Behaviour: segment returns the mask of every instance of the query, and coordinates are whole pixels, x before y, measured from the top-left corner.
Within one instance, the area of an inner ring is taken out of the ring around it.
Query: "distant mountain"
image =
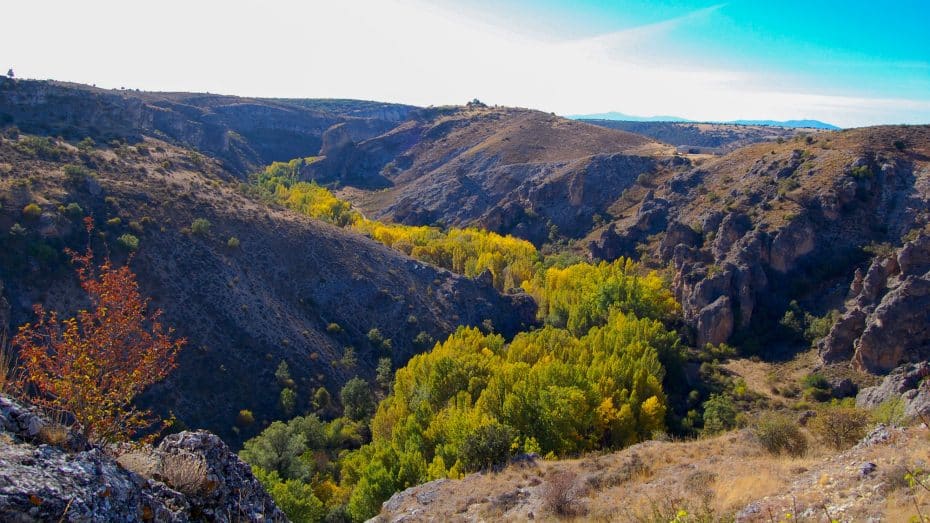
[[[832,124],[816,120],[805,119],[803,120],[789,120],[785,121],[765,120],[736,120],[728,123],[743,125],[752,125],[773,126],[799,128],[812,128],[828,130],[840,130],[841,128]]]
[[[570,115],[566,118],[578,120],[600,120],[642,122],[664,122],[687,123],[714,123],[744,125],[771,126],[794,128],[812,128],[828,130],[840,130],[841,128],[832,124],[812,119],[790,120],[785,121],[769,120],[748,120],[714,121],[701,122],[674,116],[636,116],[618,112],[601,113],[578,115]]]
[[[566,118],[578,120],[609,120],[624,121],[647,122],[690,122],[690,120],[674,116],[636,116],[618,112],[607,112],[605,113],[600,113],[581,115],[572,115],[566,116]]]

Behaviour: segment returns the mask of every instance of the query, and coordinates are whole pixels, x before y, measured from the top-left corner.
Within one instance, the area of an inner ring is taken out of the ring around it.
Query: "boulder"
[[[730,298],[726,296],[721,296],[712,303],[701,309],[697,317],[697,343],[698,347],[702,347],[709,343],[714,345],[725,342],[733,332],[734,326],[734,321]]]
[[[930,356],[930,272],[921,277],[909,276],[898,286],[884,296],[876,309],[867,319],[865,328],[855,347],[854,363],[862,370],[880,373],[889,371],[902,363],[920,361]]]
[[[245,464],[215,435],[205,432],[183,432],[169,436],[157,447],[134,447],[128,452],[123,448],[73,444],[77,437],[69,431],[66,444],[45,444],[44,427],[52,425],[38,410],[0,394],[0,520],[13,522],[42,521],[86,522],[90,521],[157,522],[205,521],[224,522],[238,521],[261,522],[288,521]]]
[[[930,362],[923,361],[918,363],[908,364],[897,368],[887,375],[879,385],[862,389],[856,397],[856,403],[858,407],[868,409],[874,408],[889,400],[900,398],[904,401],[904,410],[905,416],[913,418],[919,415],[930,415],[930,382],[926,379],[930,374]]]
[[[824,362],[833,362],[850,359],[854,352],[854,343],[861,334],[865,327],[866,313],[859,309],[852,309],[839,318],[832,326],[827,336],[818,342],[819,353]]]
[[[701,239],[701,235],[689,227],[679,222],[673,222],[668,228],[660,244],[659,250],[660,254],[663,258],[671,258],[677,246],[682,245],[689,247],[695,247],[700,245]]]
[[[921,274],[930,269],[930,235],[921,235],[916,239],[905,244],[898,253],[897,258],[897,263],[903,276]]]

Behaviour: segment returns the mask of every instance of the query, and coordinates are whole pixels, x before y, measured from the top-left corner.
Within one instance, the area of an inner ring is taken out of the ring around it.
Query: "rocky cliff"
[[[918,237],[906,243],[894,253],[877,255],[866,271],[856,270],[842,316],[834,325],[829,334],[818,345],[822,358],[827,362],[852,358],[856,365],[865,371],[886,372],[904,363],[919,362],[930,358],[930,235],[921,231]]]
[[[157,447],[105,447],[81,443],[77,435],[50,421],[37,411],[4,395],[0,395],[0,519],[12,522],[64,521],[73,522],[104,521],[138,522],[149,521],[179,522],[195,520],[221,522],[288,521],[245,464],[216,436],[206,432],[184,432],[168,436]]]
[[[594,256],[608,259],[644,251],[661,265],[670,263],[674,271],[674,289],[683,306],[684,317],[694,326],[696,344],[727,342],[734,333],[773,331],[791,299],[819,314],[831,308],[841,308],[857,272],[874,260],[865,301],[873,304],[843,320],[865,328],[865,323],[854,319],[862,313],[876,314],[876,319],[898,315],[920,345],[924,336],[919,315],[923,285],[922,244],[905,247],[909,273],[900,273],[896,262],[882,261],[871,254],[884,245],[900,245],[923,228],[930,218],[930,126],[870,128],[796,139],[780,144],[758,144],[682,172],[675,172],[628,189],[645,196],[620,202],[611,209],[618,219],[590,237],[588,247]],[[872,348],[905,331],[874,327],[857,344]],[[872,361],[864,354],[856,360],[870,370],[882,370],[911,349],[894,349],[880,361]],[[840,343],[840,332],[828,353],[852,355],[852,339]],[[877,300],[884,295],[888,300],[882,307]],[[893,272],[897,279],[886,284]]]

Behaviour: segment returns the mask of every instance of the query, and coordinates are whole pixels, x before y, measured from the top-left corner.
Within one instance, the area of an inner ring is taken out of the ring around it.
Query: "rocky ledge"
[[[207,432],[183,432],[166,437],[157,447],[105,447],[83,444],[77,435],[50,421],[34,408],[22,404],[6,396],[0,395],[0,520],[14,522],[51,521],[85,522],[97,521],[141,522],[146,521],[175,522],[195,520],[220,522],[241,521],[259,522],[287,520],[245,464],[216,436]]]

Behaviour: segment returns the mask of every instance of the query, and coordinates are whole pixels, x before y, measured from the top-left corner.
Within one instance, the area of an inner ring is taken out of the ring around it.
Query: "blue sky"
[[[423,105],[461,103],[476,96],[489,103],[530,107],[563,114],[616,111],[639,115],[665,114],[705,120],[815,118],[846,126],[892,123],[930,123],[930,1],[903,0],[894,3],[854,1],[728,1],[469,0],[224,1],[161,0],[155,7],[114,0],[67,1],[37,0],[4,5],[4,31],[0,33],[0,67],[13,66],[21,77],[50,78],[154,90],[191,90],[257,96],[366,98]]]

